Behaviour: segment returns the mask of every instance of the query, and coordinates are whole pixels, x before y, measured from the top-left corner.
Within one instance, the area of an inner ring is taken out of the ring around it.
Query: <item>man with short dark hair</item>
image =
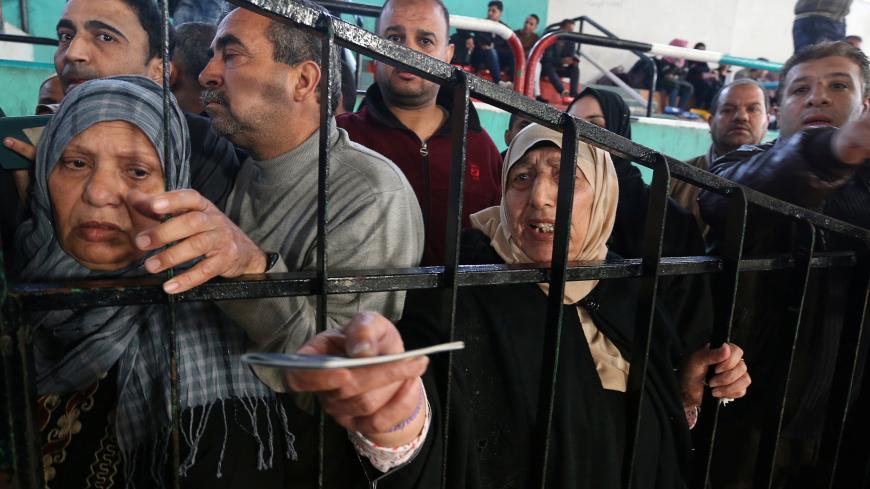
[[[175,96],[181,108],[186,112],[197,114],[203,113],[204,109],[201,99],[201,88],[198,81],[199,74],[209,62],[209,47],[216,31],[216,27],[212,24],[197,22],[189,22],[177,26],[175,30],[175,47],[172,57],[172,64],[173,68],[170,78],[171,91]]]
[[[504,139],[506,146],[509,146],[514,137],[524,128],[529,125],[531,121],[516,113],[511,113],[509,121],[508,128],[505,130]],[[506,156],[507,149],[501,153],[502,159]]]
[[[716,160],[710,171],[750,188],[861,227],[870,228],[870,65],[860,50],[844,42],[827,42],[806,47],[785,62],[778,91],[780,138],[759,146],[744,146]],[[745,347],[746,362],[752,366],[754,393],[722,412],[717,438],[717,453],[740,453],[742,457],[728,457],[710,474],[715,482],[751,484],[763,428],[775,422],[781,400],[784,369],[793,345],[794,314],[785,314],[793,304],[790,285],[795,276],[789,271],[742,273],[731,339]],[[854,345],[840,345],[840,333],[844,327],[848,276],[831,269],[813,274],[803,304],[800,333],[794,346],[795,354],[777,464],[773,473],[776,487],[820,487],[830,481],[818,456],[827,416],[840,415],[829,410],[828,402],[839,351]],[[743,253],[753,255],[793,252],[797,237],[793,219],[750,206]],[[725,235],[728,203],[719,195],[703,190],[700,195],[701,214],[711,227],[710,237],[714,249],[720,249]],[[823,230],[816,240],[815,252],[854,250],[854,243],[840,235]],[[866,444],[865,432],[847,433],[840,468],[849,471],[854,447]],[[866,469],[866,451],[860,469]]]
[[[57,24],[59,44],[54,56],[55,67],[64,93],[86,80],[117,75],[142,75],[162,84],[161,15],[154,0],[68,0]],[[191,185],[219,207],[225,202],[239,166],[235,151],[231,144],[214,132],[207,118],[185,113],[191,140]],[[31,159],[35,158],[35,147],[7,137],[3,144]]]
[[[450,112],[452,108],[452,95],[448,90],[402,69],[376,62],[375,83],[369,87],[363,106],[358,112],[337,117],[339,126],[347,130],[353,140],[388,157],[400,167],[414,188],[423,212],[426,233],[426,243],[422,263],[426,265],[444,264],[449,186],[453,146],[458,143],[451,136]],[[446,62],[452,58],[453,46],[448,43],[449,18],[441,0],[391,0],[386,2],[378,20],[377,32],[382,37]],[[469,226],[468,215],[500,202],[501,194],[499,188],[501,161],[497,148],[481,125],[473,105],[469,109],[465,187],[462,214],[463,226]]]
[[[514,31],[517,36],[518,37],[526,55],[528,55],[534,45],[540,38],[536,31],[539,25],[539,18],[535,13],[528,15],[522,28]]]
[[[52,114],[56,105],[62,100],[64,93],[60,83],[60,80],[57,74],[53,74],[42,82],[39,88],[38,100],[35,112],[36,115],[43,115]]]
[[[686,161],[688,164],[707,171],[720,155],[724,155],[744,145],[756,145],[761,143],[767,131],[769,120],[766,104],[766,95],[760,84],[752,79],[739,79],[723,87],[714,97],[710,108],[711,114],[708,120],[712,142],[707,153]],[[671,185],[671,196],[680,204],[695,216],[702,231],[706,231],[706,226],[701,219],[697,199],[700,188],[678,179],[673,179]]]
[[[579,84],[579,59],[576,54],[577,42],[560,39],[546,50],[542,60],[542,74],[552,85],[561,96],[563,100],[577,96]],[[573,32],[575,24],[572,19],[564,19],[559,25],[559,30],[565,32]],[[561,79],[564,75],[569,77],[570,82],[569,89],[565,88]]]

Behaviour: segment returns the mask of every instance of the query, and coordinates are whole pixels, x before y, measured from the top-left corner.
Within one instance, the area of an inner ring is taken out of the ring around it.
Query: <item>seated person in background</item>
[[[35,115],[47,115],[54,112],[54,107],[63,99],[63,89],[61,85],[60,80],[57,74],[53,74],[42,82],[39,88],[38,102],[35,111]]]
[[[457,295],[456,339],[465,341],[466,349],[454,355],[447,488],[471,488],[532,487],[530,460],[534,446],[542,355],[548,288],[545,283],[460,288]],[[563,299],[565,308],[551,444],[551,468],[546,487],[612,489],[622,487],[623,458],[626,427],[626,396],[639,283],[638,279],[568,282]],[[689,454],[689,424],[693,424],[708,368],[716,371],[709,383],[713,397],[741,398],[751,382],[739,347],[729,343],[717,349],[702,348],[690,355],[680,349],[673,323],[664,312],[658,316],[648,366],[639,447],[644,456],[638,457],[635,476],[645,487],[668,489],[685,486]],[[520,132],[510,146],[502,177],[504,191],[501,204],[473,215],[473,228],[463,231],[463,264],[502,263],[546,267],[551,259],[562,135],[534,123]],[[602,260],[610,256],[606,242],[611,232],[619,192],[616,174],[607,154],[589,145],[579,143],[569,250],[570,260]],[[440,291],[411,292],[398,330],[408,349],[447,340],[448,331],[441,315]],[[431,466],[422,483],[437,483],[442,461],[442,436],[430,436],[413,463]],[[434,413],[433,426],[443,430],[438,389],[427,374],[427,390]],[[384,318],[366,318],[382,336],[396,333]],[[290,373],[291,385],[312,375],[306,371]],[[445,366],[446,356],[432,357],[433,366]],[[408,471],[409,480],[421,485],[416,472]],[[324,353],[322,346],[309,352]]]
[[[474,36],[466,34],[464,38],[459,38],[459,44],[454,46],[454,53],[450,63],[455,65],[470,66],[472,63],[472,56],[475,46]]]
[[[451,132],[452,93],[448,87],[441,88],[435,83],[385,63],[375,62],[375,81],[367,91],[365,99],[358,112],[337,117],[338,126],[345,129],[352,140],[389,158],[401,169],[413,188],[422,211],[425,228],[425,248],[421,265],[444,264],[449,185],[454,142]],[[445,62],[451,58],[453,46],[448,44],[449,18],[446,8],[440,0],[388,0],[384,5],[377,23],[377,33],[382,37]],[[469,107],[468,120],[466,167],[462,215],[462,225],[467,227],[470,214],[498,202],[500,193],[498,184],[502,160],[493,141],[480,123],[477,113],[472,103]]]
[[[176,26],[175,31],[175,45],[172,56],[172,70],[170,80],[171,90],[183,111],[195,114],[204,114],[204,108],[201,98],[201,88],[198,81],[199,73],[205,68],[210,58],[209,53],[210,45],[216,31],[215,25],[201,22],[189,22]]]
[[[765,92],[756,81],[749,79],[739,79],[723,87],[716,95],[710,108],[711,115],[708,121],[712,143],[706,154],[687,160],[687,163],[704,170],[709,170],[711,165],[719,156],[724,155],[744,145],[759,145],[767,133],[768,117]],[[701,218],[697,200],[700,188],[679,179],[671,179],[671,196],[681,205],[692,212],[705,235],[707,227]]]
[[[506,73],[509,79],[513,81],[514,63],[513,55],[506,41],[499,36],[489,32],[479,32],[463,30],[458,30],[451,38],[451,44],[458,46],[469,34],[474,36],[474,47],[470,64],[477,70],[485,69],[490,71],[493,83],[501,83],[502,73]],[[486,19],[505,24],[500,20],[504,9],[502,0],[493,0],[488,3]]]
[[[525,54],[527,56],[536,42],[541,38],[536,32],[539,25],[539,17],[535,14],[530,14],[525,20],[522,29],[515,30],[514,32],[519,39]]]
[[[640,258],[643,254],[645,226],[649,206],[650,188],[643,180],[639,169],[628,160],[617,156],[611,156],[619,184],[620,189],[614,226],[608,244],[610,250],[625,258]],[[706,331],[689,328],[690,324],[698,324],[709,319],[712,308],[712,299],[709,280],[706,275],[685,275],[679,276],[661,277],[659,290],[662,298],[671,312],[678,315],[693,315],[693,320],[678,323],[679,335],[688,351],[695,349],[707,341]],[[567,110],[570,114],[631,140],[630,111],[622,97],[614,92],[587,87],[569,106]],[[667,204],[667,214],[662,246],[662,257],[705,255],[705,244],[692,215],[669,197]]]
[[[114,278],[147,275],[142,264],[148,255],[133,245],[135,233],[159,222],[151,215],[137,212],[129,199],[132,194],[153,195],[189,187],[189,143],[184,115],[172,99],[168,129],[170,163],[164,162],[163,88],[143,77],[117,77],[86,82],[70,90],[39,141],[30,218],[18,230],[17,243],[24,268],[20,277],[30,282],[77,278]],[[38,311],[27,314],[33,336],[40,429],[45,439],[42,447],[46,483],[54,487],[85,487],[92,478],[111,482],[109,488],[169,486],[170,412],[168,309],[163,305],[132,305],[73,310]],[[174,306],[177,328],[179,391],[182,445],[181,474],[184,487],[230,487],[241,480],[262,487],[283,487],[285,465],[296,455],[283,411],[274,394],[239,358],[245,349],[245,334],[208,303],[185,303]]]
[[[768,70],[757,68],[743,68],[735,73],[734,79],[742,79],[746,78],[754,80],[760,83],[767,80]],[[763,61],[767,61],[769,60],[763,57],[760,57],[756,60]]]
[[[542,61],[542,74],[553,86],[556,91],[563,97],[576,97],[579,85],[579,59],[576,54],[577,42],[559,39],[545,51]],[[560,23],[559,30],[566,32],[574,32],[574,21],[570,19],[565,19]],[[570,78],[570,86],[566,90],[561,79],[564,75]]]
[[[507,76],[508,80],[505,83],[513,81],[515,72],[515,61],[513,53],[505,39],[495,34],[489,34],[493,48],[497,56],[501,73]],[[504,6],[502,0],[493,0],[488,3],[487,15],[487,19],[501,24],[506,27],[508,26],[500,20],[504,10]],[[498,78],[494,78],[493,81],[502,84],[501,76]]]
[[[688,72],[685,59],[668,56],[664,56],[656,59],[659,68],[658,75],[657,90],[665,91],[668,95],[668,104],[673,107],[677,107],[682,111],[686,111],[694,90],[693,86],[686,79]],[[688,47],[688,41],[681,39],[674,39],[669,43],[671,46]]]
[[[720,88],[722,84],[718,72],[711,70],[706,62],[700,61],[689,61],[687,64],[688,68],[688,72],[685,79],[693,86],[695,98],[695,108],[708,110],[711,104],[712,98]],[[706,44],[698,42],[693,49],[702,50],[706,50]]]
[[[77,84],[91,79],[119,75],[142,75],[162,84],[161,15],[154,0],[67,0],[57,25],[58,46],[54,56],[55,67],[65,93]],[[240,163],[232,145],[213,130],[207,118],[188,113],[185,116],[191,140],[191,186],[221,209],[230,191]],[[35,147],[13,138],[5,138],[3,144],[31,160],[35,159]],[[170,38],[170,50],[174,43]],[[19,192],[24,193],[25,189],[19,188]]]
[[[793,271],[743,273],[736,305],[732,337],[746,347],[747,361],[753,364],[758,390],[720,416],[717,449],[741,454],[713,467],[711,479],[724,487],[746,487],[752,484],[756,463],[760,453],[760,437],[780,413],[782,373],[788,359],[794,351],[794,363],[782,427],[781,447],[773,474],[775,487],[819,487],[830,484],[827,464],[820,460],[820,447],[826,427],[826,415],[838,415],[828,403],[840,351],[853,345],[840,345],[841,331],[848,324],[847,291],[851,273],[834,270],[814,271],[807,288],[797,344],[793,337],[794,315],[783,312],[794,309],[791,286],[795,279]],[[710,171],[749,188],[870,230],[870,165],[870,62],[863,52],[844,42],[827,42],[809,46],[793,55],[783,66],[778,94],[780,105],[780,138],[757,146],[744,146],[713,161]],[[749,206],[743,254],[753,256],[794,252],[798,229],[793,218]],[[726,220],[728,205],[724,197],[702,190],[699,201],[702,216],[711,229],[708,238],[715,252],[721,247],[727,231]],[[865,430],[846,430],[838,476],[858,469],[862,478],[867,468]],[[857,243],[838,233],[818,230],[815,252],[856,250]],[[866,399],[858,399],[856,406],[866,408]],[[860,396],[866,396],[869,388],[864,384]]]

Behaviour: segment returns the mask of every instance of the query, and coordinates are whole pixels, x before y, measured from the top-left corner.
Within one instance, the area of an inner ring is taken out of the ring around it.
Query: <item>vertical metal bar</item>
[[[847,422],[852,420],[850,416],[864,417],[865,413],[855,410],[853,405],[863,376],[863,366],[868,344],[864,328],[869,306],[868,297],[870,290],[870,267],[866,247],[859,256],[859,264],[852,270],[840,341],[840,350],[833,379],[828,409],[827,424],[822,441],[820,456],[820,473],[827,475],[829,489],[846,485],[843,477],[838,477],[841,449],[846,429]]]
[[[794,279],[790,280],[790,303],[783,313],[786,318],[785,324],[792,324],[792,340],[789,346],[787,362],[783,369],[782,381],[775,392],[781,400],[775,411],[765,413],[764,427],[770,427],[762,432],[759,448],[759,456],[756,464],[754,488],[773,488],[776,460],[779,447],[779,440],[782,429],[785,407],[787,403],[792,370],[803,314],[803,308],[811,270],[810,264],[815,244],[815,227],[806,221],[797,222],[797,234],[794,246],[794,258],[795,262]],[[788,338],[788,331],[784,331],[783,337]]]
[[[652,71],[651,82],[648,97],[646,111],[646,116],[651,118],[652,114],[652,110],[655,90],[657,86],[658,68],[653,58],[649,57],[645,59],[647,59],[651,65]]]
[[[317,309],[317,332],[325,331],[327,324],[327,293],[328,267],[327,240],[329,189],[329,138],[334,125],[333,116],[333,96],[331,87],[340,80],[334,76],[333,70],[335,51],[333,17],[322,12],[316,21],[317,29],[321,34],[321,58],[320,101],[319,158],[318,164],[317,253],[317,270],[318,286]],[[326,417],[324,412],[318,409],[317,458],[317,487],[321,489],[325,486],[325,439]]]
[[[549,444],[552,427],[554,401],[558,378],[558,371],[563,313],[563,298],[565,286],[573,200],[574,183],[576,174],[576,160],[579,131],[576,119],[563,113],[562,124],[562,150],[559,174],[559,185],[557,199],[556,224],[550,274],[546,325],[544,331],[543,354],[539,392],[536,427],[532,444],[530,479],[529,487],[546,487],[550,448]]]
[[[29,21],[28,0],[19,0],[20,13],[21,25],[21,30],[30,34]]]
[[[169,323],[169,356],[170,398],[171,450],[170,454],[171,482],[173,488],[180,489],[180,474],[179,469],[181,458],[180,421],[179,388],[177,348],[177,330],[175,308],[175,296],[169,293],[167,307]],[[172,111],[170,95],[170,55],[169,50],[170,40],[169,9],[168,0],[161,0],[160,5],[162,18],[161,27],[162,70],[163,98],[163,139],[164,151],[163,158],[165,167],[174,163],[170,149],[170,118]],[[166,274],[170,279],[173,275],[173,269],[169,269]]]
[[[711,348],[717,348],[730,340],[730,336],[739,283],[739,263],[742,256],[747,214],[747,200],[742,187],[733,187],[728,195],[728,209],[725,238],[722,256],[723,262],[723,271],[714,282],[714,295],[717,299],[712,335],[710,343]],[[708,394],[703,400],[702,411],[706,415],[701,417],[695,429],[698,433],[699,442],[693,455],[694,460],[691,487],[705,489],[709,484],[709,475],[714,454],[715,436],[718,421],[720,402]],[[719,298],[727,300],[727,304],[720,304]]]
[[[468,82],[468,76],[464,70],[454,68],[451,86],[453,96],[450,117],[451,140],[452,144],[450,185],[448,203],[448,214],[445,249],[445,288],[443,292],[441,317],[447,319],[450,342],[455,338],[455,310],[457,291],[456,276],[459,264],[459,244],[464,192],[464,186],[470,94]],[[444,394],[443,419],[443,460],[441,480],[441,489],[447,489],[449,437],[450,409],[450,402],[452,383],[453,354],[450,352],[444,371],[438,373]]]
[[[663,155],[656,153],[647,216],[645,225],[643,251],[641,266],[642,272],[631,358],[631,364],[626,393],[626,438],[625,454],[623,466],[623,479],[624,487],[629,488],[633,487],[634,468],[637,457],[637,445],[642,421],[641,414],[645,393],[647,364],[654,320],[659,271],[670,183],[670,174],[667,160]]]

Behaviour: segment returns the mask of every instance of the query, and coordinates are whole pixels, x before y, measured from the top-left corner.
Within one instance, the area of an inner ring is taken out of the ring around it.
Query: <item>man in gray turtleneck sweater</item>
[[[204,103],[216,129],[252,155],[242,166],[226,207],[226,217],[192,191],[164,194],[170,207],[155,211],[178,216],[143,234],[150,242],[145,248],[154,249],[177,240],[178,244],[149,259],[145,266],[154,273],[203,255],[204,260],[164,284],[166,292],[177,293],[217,276],[232,277],[247,273],[316,270],[318,142],[320,129],[329,131],[330,189],[327,257],[330,269],[372,269],[416,266],[422,254],[424,239],[422,217],[414,192],[400,170],[383,156],[351,142],[332,119],[327,129],[319,126],[320,39],[244,9],[233,10],[222,20],[213,44],[214,56],[200,75]],[[316,332],[316,296],[218,302],[223,311],[247,332],[251,351],[294,351]],[[404,292],[379,293],[331,295],[327,303],[328,325],[335,327],[345,324],[359,311],[377,311],[394,320],[401,316]],[[261,368],[256,373],[275,390],[285,390],[280,373]],[[178,215],[180,209],[193,211]]]

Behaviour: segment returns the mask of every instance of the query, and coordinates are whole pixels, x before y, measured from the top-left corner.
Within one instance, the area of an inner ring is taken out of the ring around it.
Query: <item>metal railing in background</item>
[[[39,45],[58,46],[58,41],[57,39],[41,37],[7,34],[0,33],[0,42],[9,42]]]
[[[716,274],[725,283],[721,307],[716,308],[711,346],[721,345],[729,336],[741,271],[793,270],[799,280],[793,280],[795,302],[791,308],[796,337],[810,270],[837,268],[867,269],[864,254],[814,252],[812,239],[816,229],[853,238],[863,250],[870,246],[870,231],[757,192],[659,153],[500,86],[471,76],[462,70],[380,38],[360,28],[289,0],[232,0],[237,4],[321,36],[324,61],[328,64],[335,49],[345,47],[452,89],[451,130],[455,142],[452,153],[445,266],[345,273],[332,267],[326,254],[329,158],[327,140],[319,140],[318,219],[318,268],[312,271],[214,281],[170,299],[162,290],[158,277],[97,282],[31,283],[14,284],[7,294],[0,296],[0,349],[6,378],[13,378],[14,390],[5,399],[10,409],[20,488],[36,488],[41,480],[38,433],[34,430],[32,404],[33,389],[28,326],[22,322],[22,311],[127,304],[162,303],[303,295],[318,295],[318,328],[323,329],[330,294],[435,288],[444,290],[442,305],[452,338],[456,331],[453,324],[458,287],[466,286],[549,282],[550,290],[545,328],[544,365],[557,366],[560,342],[562,294],[566,281],[639,277],[642,283],[629,378],[625,482],[628,488],[634,475],[637,450],[635,442],[642,420],[639,408],[645,395],[646,344],[651,332],[660,277],[690,274]],[[463,192],[469,100],[471,96],[561,132],[563,140],[554,247],[551,267],[491,265],[467,266],[459,264],[459,231]],[[642,258],[594,265],[568,264],[569,225],[578,140],[653,169],[653,177]],[[662,258],[662,244],[670,177],[675,177],[727,198],[730,208],[723,257]],[[858,380],[860,351],[869,343],[863,330],[867,301],[867,281],[856,280],[851,293],[849,328],[844,328],[843,337],[856,347],[842,353],[837,372],[841,374],[832,390],[839,414],[826,433],[823,457],[834,480],[850,404]],[[794,220],[804,227],[805,246],[791,254],[774,257],[743,257],[742,253],[748,204]],[[523,487],[546,487],[554,393],[559,386],[555,368],[542,371],[535,446],[530,447],[534,483]],[[707,394],[702,419],[712,423],[698,449],[704,464],[692,486],[700,489],[709,473],[709,461],[715,449],[715,421],[720,406]],[[772,442],[761,455],[762,460],[773,461],[779,445],[782,412],[766,434]],[[445,395],[444,424],[450,424],[450,368],[438,378]],[[572,33],[585,43],[599,39],[630,49],[637,48],[631,42]],[[333,75],[326,65],[320,93],[328,98]],[[321,128],[332,118],[331,104],[321,102]],[[319,440],[319,485],[323,485],[323,436]],[[443,429],[445,450],[449,450],[449,429]],[[792,371],[789,364],[783,382],[786,387]],[[444,486],[450,467],[445,464],[442,474]]]
[[[631,52],[640,59],[645,61],[651,72],[649,93],[646,102],[646,116],[651,118],[654,95],[657,86],[658,74],[658,67],[654,59],[639,51],[632,50]],[[579,33],[583,33],[585,24],[591,25],[597,29],[606,36],[612,39],[619,39],[619,37],[596,21],[584,15],[570,19],[575,22],[579,22]],[[559,23],[546,26],[545,31],[545,35],[558,31]],[[610,73],[607,71],[587,57],[587,58],[597,69],[606,74]],[[583,56],[582,49],[582,44],[577,44],[577,51],[578,55]]]

